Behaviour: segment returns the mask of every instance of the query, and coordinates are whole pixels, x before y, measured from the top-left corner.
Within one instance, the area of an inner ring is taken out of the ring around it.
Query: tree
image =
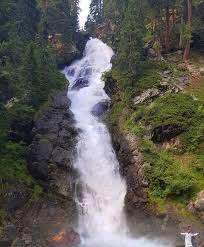
[[[135,4],[135,0],[130,0],[126,11],[120,34],[120,40],[118,50],[118,54],[117,65],[120,70],[126,73],[130,73],[137,76],[140,69],[140,64],[143,55],[144,39],[146,33],[145,24],[146,16],[145,12],[146,8],[146,1],[142,0],[137,0]]]
[[[78,30],[79,29],[78,18],[78,13],[79,7],[78,9],[79,0],[47,0],[46,2],[42,1],[40,1],[40,6],[42,14],[40,29],[45,38],[50,39],[54,42],[57,40],[63,43],[69,43],[75,40],[75,34]]]
[[[15,4],[15,15],[11,18],[13,18],[13,32],[15,32],[21,39],[24,43],[35,39],[36,34],[38,30],[38,25],[40,18],[40,14],[38,9],[36,0],[17,0]]]
[[[85,24],[85,29],[89,31],[90,32],[92,32],[97,24],[101,23],[103,19],[104,13],[103,14],[104,10],[103,5],[103,0],[91,0],[90,9],[90,14],[88,15],[87,22]]]
[[[190,55],[191,38],[192,28],[192,0],[187,0],[187,13],[188,11],[187,25],[186,42],[186,44],[184,52],[183,59],[185,63],[189,63]]]

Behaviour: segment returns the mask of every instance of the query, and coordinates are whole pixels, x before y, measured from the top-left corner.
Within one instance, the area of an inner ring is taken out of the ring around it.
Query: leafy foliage
[[[32,189],[35,199],[42,193],[42,189],[39,185],[33,186],[33,180],[27,170],[27,153],[28,146],[32,140],[31,135],[34,116],[46,101],[51,93],[59,89],[65,88],[67,83],[64,77],[58,70],[58,64],[57,55],[61,52],[69,53],[72,48],[76,49],[76,35],[78,31],[78,0],[58,0],[52,1],[30,0],[2,0],[0,3],[0,116],[0,180],[9,183],[9,181],[23,183]],[[3,210],[0,214],[0,221],[3,221]]]
[[[180,165],[177,161],[173,159],[169,153],[165,151],[158,152],[150,141],[146,140],[142,140],[140,149],[144,154],[146,160],[151,164],[151,168],[146,172],[147,177],[150,183],[150,188],[155,196],[163,198],[168,198],[178,200],[182,199],[184,201],[190,198],[196,190],[196,182],[190,170],[188,170],[180,166]]]

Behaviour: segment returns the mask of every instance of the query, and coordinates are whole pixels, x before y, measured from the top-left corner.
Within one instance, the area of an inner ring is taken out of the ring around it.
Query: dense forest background
[[[32,179],[27,170],[26,160],[28,151],[28,147],[32,140],[32,131],[34,116],[48,99],[50,94],[60,89],[66,88],[67,83],[64,77],[59,71],[60,68],[71,61],[80,54],[81,50],[82,42],[78,42],[82,37],[79,31],[78,20],[78,0],[71,0],[67,1],[61,0],[40,1],[34,0],[2,0],[0,3],[0,116],[0,177],[1,191],[10,184],[22,183],[28,186],[34,194],[42,192],[40,186]],[[2,207],[0,210],[0,225],[5,215],[5,211]]]
[[[104,76],[107,85],[115,85],[113,91],[117,89],[116,99],[109,117],[109,123],[124,135],[131,134],[137,137],[139,143],[138,147],[146,163],[144,172],[149,185],[145,189],[149,195],[149,199],[161,213],[174,211],[186,217],[192,209],[198,193],[204,189],[203,177],[204,167],[204,87],[203,71],[204,53],[204,1],[200,0],[106,0],[92,0],[88,19],[86,25],[88,31],[104,40],[114,49],[115,53],[112,70]]]

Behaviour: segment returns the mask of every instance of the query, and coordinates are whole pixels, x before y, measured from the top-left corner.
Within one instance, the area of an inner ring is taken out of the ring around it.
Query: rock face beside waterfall
[[[148,165],[143,163],[142,157],[137,148],[138,144],[136,137],[133,135],[129,134],[126,136],[121,135],[116,128],[111,128],[112,138],[113,143],[120,165],[120,170],[122,175],[126,178],[127,186],[127,192],[125,200],[126,211],[131,214],[137,209],[145,209],[147,206],[147,195],[144,188],[148,186],[148,182],[144,179],[144,171]]]
[[[30,147],[29,163],[28,167],[33,177],[45,181],[59,193],[65,196],[69,193],[70,181],[72,178],[67,176],[73,175],[72,168],[72,161],[74,157],[76,140],[77,132],[74,126],[73,115],[69,109],[69,102],[65,91],[56,95],[52,96],[49,106],[42,110],[37,119],[33,131],[34,139]],[[61,175],[63,177],[65,176],[68,178],[60,179]],[[61,187],[67,188],[65,192]],[[62,184],[62,181],[66,182],[68,184]]]
[[[28,160],[28,167],[31,174],[44,190],[36,199],[36,195],[31,195],[28,189],[22,185],[16,185],[14,190],[5,192],[5,198],[4,205],[9,209],[10,218],[1,233],[1,237],[0,246],[9,247],[49,247],[61,246],[62,243],[66,243],[66,247],[78,244],[80,241],[78,234],[74,232],[73,227],[75,227],[77,220],[77,211],[75,202],[73,198],[74,186],[74,182],[78,175],[72,166],[72,161],[74,157],[76,143],[77,131],[74,126],[73,115],[69,109],[70,103],[67,98],[67,90],[57,93],[51,97],[47,105],[41,111],[36,118],[32,132],[33,140],[30,149]],[[36,193],[38,192],[36,186]]]
[[[117,127],[109,126],[110,131],[112,138],[113,145],[116,152],[117,157],[119,161],[121,175],[126,178],[127,188],[127,192],[125,200],[125,205],[127,213],[131,215],[135,213],[138,209],[142,210],[143,208],[144,212],[147,207],[148,201],[147,194],[144,189],[148,186],[148,182],[144,179],[144,172],[147,167],[147,164],[144,164],[142,157],[138,149],[138,142],[136,136],[129,134],[125,136],[119,131]],[[108,78],[108,82],[105,86],[105,90],[108,95],[112,100],[113,103],[117,102],[120,98],[119,91],[117,84],[112,78]]]
[[[114,148],[116,152],[120,165],[120,170],[126,181],[127,185],[127,191],[125,199],[125,208],[128,219],[128,223],[133,234],[143,235],[148,234],[156,235],[160,233],[159,237],[167,235],[167,238],[172,235],[175,240],[175,246],[182,246],[182,240],[177,234],[187,225],[191,224],[194,230],[199,232],[203,231],[203,227],[200,223],[204,223],[204,195],[203,190],[198,194],[196,200],[191,202],[188,206],[189,211],[193,212],[195,219],[181,215],[170,203],[165,206],[165,210],[160,210],[150,193],[148,193],[150,185],[146,178],[148,177],[146,171],[150,171],[152,168],[151,159],[148,164],[145,155],[149,152],[141,154],[139,150],[142,150],[141,143],[142,138],[149,138],[161,148],[161,144],[165,144],[164,148],[168,149],[168,145],[172,145],[170,141],[173,140],[173,144],[179,140],[175,139],[183,130],[172,124],[159,126],[152,129],[150,134],[148,134],[149,128],[146,124],[147,131],[140,137],[141,131],[138,135],[134,134],[134,129],[127,129],[132,126],[126,126],[126,123],[132,118],[127,115],[134,116],[135,123],[136,123],[138,115],[131,115],[134,107],[138,107],[139,104],[151,104],[155,98],[161,98],[171,88],[170,92],[173,95],[184,89],[182,88],[189,83],[189,78],[184,76],[178,80],[183,84],[176,83],[169,89],[166,84],[160,85],[162,88],[162,94],[157,90],[149,89],[145,90],[138,96],[132,99],[132,108],[128,109],[125,103],[120,105],[122,96],[121,89],[119,88],[120,84],[108,74],[105,77],[106,81],[105,90],[106,92],[112,100],[113,109],[107,118]],[[124,106],[122,110],[120,109],[121,105]]]

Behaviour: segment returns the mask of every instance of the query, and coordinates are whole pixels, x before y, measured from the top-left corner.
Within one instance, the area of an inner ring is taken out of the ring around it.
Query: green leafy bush
[[[111,114],[109,116],[108,120],[111,124],[116,125],[118,125],[120,117],[124,108],[124,105],[122,101],[120,102],[115,103],[112,109],[111,110]]]
[[[32,180],[27,170],[27,166],[25,158],[26,152],[26,148],[22,145],[17,143],[9,142],[11,141],[7,142],[6,142],[1,150],[0,157],[1,155],[0,162],[0,178],[3,179],[8,179],[15,180],[20,182],[24,182],[28,184],[30,184]]]
[[[39,199],[41,197],[43,193],[43,189],[40,185],[36,184],[35,183],[33,190],[32,198],[35,200]]]
[[[197,112],[193,118],[191,122],[191,125],[188,132],[184,135],[183,142],[183,147],[184,151],[191,152],[199,153],[203,153],[204,149],[204,110],[203,108],[199,108]]]
[[[192,197],[193,194],[196,189],[196,185],[195,180],[193,175],[192,175],[190,170],[183,167],[174,159],[171,156],[167,151],[158,151],[152,142],[148,140],[143,140],[140,145],[140,150],[144,153],[145,160],[151,164],[151,168],[146,174],[147,177],[150,183],[150,189],[154,195],[163,198],[168,198],[180,201],[185,201]]]
[[[168,94],[163,97],[158,98],[155,102],[148,107],[146,108],[146,112],[144,118],[146,123],[150,124],[154,127],[156,127],[162,124],[163,125],[173,124],[185,130],[189,129],[192,122],[193,117],[194,117],[198,110],[198,102],[196,102],[191,96],[181,93],[177,93],[179,94]]]

